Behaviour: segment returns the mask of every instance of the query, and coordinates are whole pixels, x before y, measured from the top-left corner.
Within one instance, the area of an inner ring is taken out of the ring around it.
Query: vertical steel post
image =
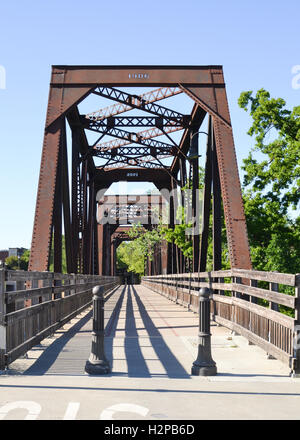
[[[180,175],[181,195],[181,206],[184,207],[184,201],[185,199],[183,187],[185,187],[187,183],[186,170],[186,163],[184,159],[180,158],[179,161],[180,171]],[[186,263],[184,254],[182,253],[184,252],[180,252],[181,258],[180,269],[180,273],[184,273],[185,271],[185,267]]]
[[[174,229],[175,225],[175,218],[176,214],[175,212],[177,204],[175,198],[175,194],[176,186],[174,183],[173,179],[171,177],[170,182],[170,188],[171,192],[170,199],[169,207],[170,211],[169,226],[170,228]],[[170,272],[168,273],[177,273],[176,260],[176,246],[174,242],[170,243]]]
[[[6,365],[5,359],[6,349],[6,333],[7,329],[6,322],[6,312],[5,289],[5,269],[0,269],[0,370],[4,370]]]
[[[72,200],[72,229],[73,251],[73,269],[74,273],[78,273],[79,265],[79,233],[80,225],[79,206],[80,202],[79,198],[80,176],[80,168],[79,145],[79,138],[78,129],[73,128],[72,131],[72,186],[71,190]]]
[[[115,276],[115,265],[116,257],[115,259],[116,245],[115,241],[112,237],[111,239],[110,250],[110,274],[111,276]]]
[[[206,162],[205,167],[204,196],[202,211],[202,226],[200,248],[200,253],[199,260],[200,258],[199,267],[199,272],[206,272],[207,260],[208,240],[209,230],[209,222],[211,203],[211,197],[212,175],[212,163],[211,140],[211,134],[212,127],[211,120],[210,118],[209,131],[209,135],[207,141]]]
[[[58,273],[62,273],[62,170],[61,155],[62,157],[61,147],[60,147],[58,155],[57,171],[56,176],[56,184],[54,204],[53,227],[54,227],[53,252],[53,262],[54,272]]]
[[[103,275],[104,273],[103,267],[104,263],[104,225],[102,224],[98,224],[96,225],[97,229],[98,247],[98,273],[99,275]]]
[[[211,354],[211,345],[210,322],[210,290],[207,288],[201,288],[199,292],[199,323],[198,346],[198,355],[196,360],[194,361],[191,374],[201,376],[212,376],[217,374],[216,364],[213,360]]]
[[[222,269],[222,227],[221,204],[221,190],[219,173],[217,156],[216,151],[215,139],[214,138],[213,130],[211,127],[212,133],[211,132],[212,162],[212,175],[213,197],[213,262],[213,270],[217,271]]]
[[[68,158],[67,146],[66,131],[66,126],[64,121],[62,129],[61,144],[62,166],[62,199],[64,220],[65,242],[66,261],[67,267],[67,272],[70,273],[74,271],[73,245],[72,237],[71,224],[70,199],[69,181]]]
[[[56,180],[59,179],[57,169],[58,162],[60,141],[62,128],[62,119],[58,119],[45,132],[44,142],[42,155],[37,197],[31,248],[29,263],[29,271],[45,271],[49,270],[49,262],[52,236],[53,216],[53,210],[55,202]]]
[[[105,356],[104,343],[104,295],[103,297],[104,287],[102,286],[95,286],[93,289],[93,319],[92,342],[91,353],[89,359],[86,361],[85,370],[88,374],[95,375],[106,374],[110,373],[110,366],[108,361]]]
[[[99,253],[98,244],[98,227],[96,209],[97,211],[97,205],[95,200],[94,219],[94,224],[93,243],[94,243],[93,250],[93,274],[98,274],[99,276],[99,261],[98,257]]]
[[[200,234],[199,225],[199,221],[200,213],[198,212],[199,198],[198,189],[199,191],[199,170],[198,147],[198,130],[199,128],[198,125],[192,130],[191,139],[191,149],[196,155],[191,158],[192,178],[192,218],[194,222],[192,239],[193,243],[193,272],[198,272],[199,266],[199,239],[200,241],[199,232]]]
[[[92,274],[93,272],[93,262],[94,240],[94,226],[95,226],[94,222],[95,218],[94,214],[96,201],[95,198],[95,185],[92,177],[89,175],[90,180],[89,181],[89,189],[88,212],[88,225],[87,244],[86,248],[87,248],[86,254],[87,262],[87,273]]]
[[[300,376],[300,274],[297,274],[295,278],[295,285],[296,283],[295,292],[295,314],[294,327],[293,350],[293,363],[292,367],[291,376],[299,378]]]
[[[82,269],[83,273],[88,274],[88,239],[89,235],[88,224],[88,180],[89,176],[88,173],[88,169],[87,158],[82,163],[82,172],[81,176],[83,196],[82,201],[83,210],[82,213],[82,250],[81,257]]]

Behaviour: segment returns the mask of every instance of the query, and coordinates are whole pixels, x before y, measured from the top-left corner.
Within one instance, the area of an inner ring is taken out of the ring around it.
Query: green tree
[[[140,240],[134,240],[129,242],[122,242],[117,250],[117,264],[119,268],[125,268],[129,272],[133,272],[140,275],[144,275],[144,271],[145,253],[143,249],[140,244]]]
[[[28,269],[29,260],[30,250],[26,250],[23,254],[19,259],[15,256],[11,256],[6,258],[5,262],[7,269],[12,270],[18,270],[18,269],[27,271]]]
[[[174,243],[182,252],[185,257],[192,261],[193,257],[193,244],[191,236],[188,233],[188,229],[192,228],[192,223],[186,221],[187,218],[185,208],[186,207],[180,206],[179,207],[176,214],[176,219],[179,221],[171,228],[165,226],[161,226],[160,232],[162,238],[171,243]],[[203,167],[199,166],[199,189],[202,189],[204,187],[204,183],[205,171]],[[192,188],[192,183],[188,180],[187,184],[180,190],[184,191]],[[191,200],[189,202],[191,205]]]
[[[160,231],[161,235],[161,238],[171,243],[174,243],[182,252],[184,256],[192,260],[193,254],[192,242],[191,238],[187,234],[187,230],[192,227],[192,223],[185,223],[185,212],[183,207],[178,207],[177,218],[182,220],[179,224],[175,224],[173,228],[169,228],[165,226],[162,226]]]
[[[144,257],[144,262],[147,257],[152,261],[156,245],[161,242],[162,238],[162,226],[160,223],[155,227],[150,230],[145,229],[140,223],[136,224],[133,224],[132,228],[129,232],[129,236],[134,239],[134,243],[140,250],[140,251]]]
[[[255,138],[255,144],[248,156],[243,162],[244,177],[243,182],[243,195],[251,253],[253,264],[256,269],[282,272],[295,273],[300,271],[300,222],[299,211],[292,215],[293,211],[297,211],[300,200],[300,105],[292,110],[287,109],[285,101],[280,98],[271,98],[269,92],[263,89],[259,89],[254,97],[252,90],[241,93],[238,103],[245,111],[249,111],[252,121],[248,134]]]
[[[177,222],[173,227],[169,227],[163,224],[161,219],[159,219],[159,223],[156,227],[149,231],[144,228],[140,224],[134,225],[130,233],[136,245],[140,247],[141,252],[144,256],[144,261],[147,257],[152,261],[155,246],[165,240],[170,243],[174,243],[182,252],[189,262],[188,266],[191,268],[190,264],[193,258],[193,243],[192,238],[189,234],[188,229],[192,228],[192,223],[187,221],[185,207],[179,205],[176,215]],[[228,253],[226,230],[223,217],[222,238],[222,261],[223,269],[227,269],[230,268]],[[210,230],[208,242],[207,269],[212,271],[213,265],[213,254],[212,231],[212,214],[210,214]],[[199,166],[199,189],[204,188],[204,181],[205,173],[203,168]],[[185,187],[182,188],[183,191],[187,189],[192,189],[192,183],[188,181]]]
[[[65,243],[65,237],[66,236],[62,235],[62,273],[67,273],[66,252]],[[54,271],[54,238],[52,238],[52,243],[50,255],[49,271],[52,272]]]

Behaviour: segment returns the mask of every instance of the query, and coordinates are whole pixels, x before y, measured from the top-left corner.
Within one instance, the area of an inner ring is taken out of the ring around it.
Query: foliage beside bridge
[[[300,191],[300,107],[296,107],[292,110],[287,110],[285,101],[280,98],[271,98],[269,92],[261,88],[254,97],[252,91],[242,92],[238,101],[241,108],[249,112],[253,122],[247,134],[255,137],[255,145],[251,150],[247,158],[243,160],[243,167],[244,175],[242,189],[253,269],[286,273],[300,273],[300,217],[299,213]],[[136,240],[122,245],[122,251],[119,255],[119,261],[123,261],[132,272],[143,274],[144,262],[148,256],[152,260],[155,244],[165,239],[169,242],[175,243],[187,259],[192,260],[192,241],[186,236],[186,229],[190,226],[183,222],[173,228],[159,226],[150,231],[146,231],[141,228],[134,229]],[[222,270],[230,267],[227,250],[225,222],[223,218],[222,239]],[[212,246],[212,233],[209,237],[207,270],[211,270],[213,257]],[[199,173],[199,188],[203,186],[204,169],[200,168]],[[212,223],[212,215],[210,221],[210,230]],[[132,260],[137,256],[137,261]]]

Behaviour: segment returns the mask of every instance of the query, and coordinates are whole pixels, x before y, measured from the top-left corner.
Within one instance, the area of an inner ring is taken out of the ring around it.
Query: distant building
[[[0,267],[3,267],[4,264],[6,259],[7,258],[12,256],[17,257],[22,257],[22,256],[27,249],[22,247],[18,248],[10,248],[7,250],[0,250]]]
[[[22,247],[23,248],[9,248],[9,255],[7,256],[13,256],[17,257],[19,256],[20,258],[27,249]]]
[[[5,260],[9,255],[9,251],[7,250],[0,250],[0,261],[2,262],[6,261]],[[2,266],[2,263],[1,264]]]
[[[21,257],[27,249],[22,247],[20,248],[10,248],[7,250],[0,250],[0,268],[3,268],[6,258],[13,256],[16,257]],[[25,281],[5,281],[5,291],[8,292],[20,290],[25,290]],[[7,305],[7,313],[9,313],[19,309],[24,308],[24,297],[23,299],[14,301],[14,302]]]

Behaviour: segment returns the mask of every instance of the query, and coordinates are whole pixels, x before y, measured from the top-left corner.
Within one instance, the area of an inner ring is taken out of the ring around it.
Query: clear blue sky
[[[265,88],[274,96],[285,98],[289,107],[300,104],[300,89],[292,89],[292,66],[300,64],[300,48],[299,27],[300,5],[299,0],[243,0],[189,0],[115,1],[41,0],[13,0],[0,3],[0,65],[6,70],[6,89],[0,89],[0,146],[1,150],[0,187],[0,249],[17,246],[30,247],[37,186],[51,66],[55,64],[168,65],[196,65],[223,64],[239,166],[247,155],[252,142],[250,137],[245,135],[250,123],[248,115],[238,107],[237,100],[241,91]]]

